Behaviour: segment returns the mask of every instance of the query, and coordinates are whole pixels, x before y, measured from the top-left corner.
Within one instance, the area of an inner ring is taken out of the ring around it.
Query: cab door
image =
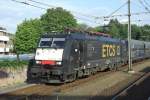
[[[79,67],[80,56],[79,43],[77,40],[74,40],[71,47],[70,58],[70,63],[71,69],[73,72],[74,69]]]

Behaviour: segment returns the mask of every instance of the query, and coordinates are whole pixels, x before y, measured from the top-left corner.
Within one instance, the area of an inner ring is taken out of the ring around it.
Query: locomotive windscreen
[[[36,49],[36,52],[35,59],[37,62],[42,61],[57,61],[61,62],[62,61],[62,57],[64,49],[65,43],[65,38],[49,38],[45,37],[47,38],[41,38],[39,44],[39,48]]]
[[[52,38],[41,38],[39,45],[39,47],[50,47],[52,43]]]
[[[54,47],[63,48],[65,44],[65,38],[53,38],[53,41],[51,47]]]
[[[39,47],[51,47],[54,48],[52,47],[57,48],[63,48],[65,44],[65,38],[41,38],[40,42],[39,43]]]

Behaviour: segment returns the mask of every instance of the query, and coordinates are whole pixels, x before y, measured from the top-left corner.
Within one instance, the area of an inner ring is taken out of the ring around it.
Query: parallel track
[[[150,72],[144,74],[140,77],[133,83],[124,89],[122,90],[111,99],[114,100],[127,100],[127,97],[129,100],[129,98],[132,99],[137,100],[137,96],[140,95],[144,97],[144,95],[142,93],[142,92],[140,94],[136,93],[139,91],[133,91],[137,94],[136,95],[132,95],[132,98],[130,98],[130,97],[128,93],[129,90],[134,89],[140,84],[144,81],[146,80],[147,81],[150,77]],[[148,86],[146,87],[148,88],[150,87]],[[139,100],[141,99],[139,98],[138,98]],[[144,90],[140,90],[142,91],[143,91]],[[142,87],[141,85],[140,87]],[[143,86],[145,87],[147,86]],[[144,91],[146,91],[145,89]],[[141,100],[143,100],[142,98]],[[150,92],[150,89],[149,90]],[[150,94],[149,95],[150,97]],[[147,98],[148,100],[148,97]]]

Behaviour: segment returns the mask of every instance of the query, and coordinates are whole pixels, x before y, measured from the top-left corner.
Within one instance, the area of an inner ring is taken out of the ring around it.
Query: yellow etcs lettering
[[[120,49],[120,46],[111,45],[107,44],[103,44],[105,45],[102,45],[102,57],[113,57],[117,55],[115,54],[119,55],[118,50],[116,52],[116,49]]]

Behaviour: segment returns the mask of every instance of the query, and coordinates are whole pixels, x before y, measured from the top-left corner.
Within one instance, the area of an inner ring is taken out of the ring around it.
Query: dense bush
[[[12,68],[16,69],[26,67],[24,66],[28,65],[28,61],[18,61],[20,62],[16,61],[10,61],[4,60],[6,61],[0,61],[0,68],[5,68],[3,69]]]

